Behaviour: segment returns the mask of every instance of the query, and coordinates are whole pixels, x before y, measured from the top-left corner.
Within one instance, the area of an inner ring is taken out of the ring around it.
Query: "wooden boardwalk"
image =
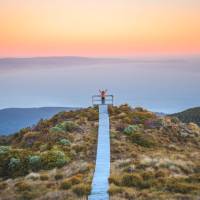
[[[108,105],[99,105],[99,119],[98,140],[97,151],[96,160],[96,164],[92,185],[92,190],[90,196],[87,198],[90,200],[109,200],[109,195],[107,192],[109,188],[108,177],[109,179],[110,171],[110,133],[109,128],[110,130],[109,122]]]

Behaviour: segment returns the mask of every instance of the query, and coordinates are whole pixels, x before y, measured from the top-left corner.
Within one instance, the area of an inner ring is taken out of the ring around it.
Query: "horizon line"
[[[191,53],[188,53],[184,54],[143,54],[138,55],[138,54],[131,56],[118,56],[120,55],[112,56],[96,56],[90,55],[92,56],[74,55],[50,55],[42,56],[44,55],[26,56],[9,56],[1,57],[0,55],[0,60],[7,59],[25,59],[46,58],[76,58],[93,59],[127,59],[144,58],[148,58],[159,57],[163,58],[170,57],[181,57],[185,56],[190,57],[199,57],[200,55],[200,53],[195,53],[189,54]]]

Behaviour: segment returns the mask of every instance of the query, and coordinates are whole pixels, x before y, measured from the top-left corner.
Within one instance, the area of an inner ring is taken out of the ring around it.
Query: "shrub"
[[[181,121],[176,117],[171,117],[171,122],[175,124],[177,124]]]
[[[146,171],[141,174],[143,179],[145,180],[154,179],[154,177],[155,177],[153,172],[151,171]]]
[[[144,124],[145,121],[149,119],[153,119],[156,118],[156,115],[153,113],[143,110],[144,109],[140,110],[136,109],[132,114],[133,119],[134,123],[140,124]]]
[[[64,126],[66,131],[71,132],[77,129],[78,127],[79,126],[75,123],[71,121],[65,121],[67,122],[63,122],[63,126]]]
[[[22,192],[23,191],[30,191],[31,189],[30,185],[27,183],[23,181],[16,183],[15,186],[17,190],[18,191]]]
[[[127,103],[119,106],[119,110],[122,112],[125,112],[126,113],[131,111],[131,108]]]
[[[75,123],[71,121],[65,121],[61,123],[56,125],[55,127],[51,128],[51,131],[56,132],[71,132],[77,129],[78,127],[79,126]]]
[[[16,158],[11,158],[9,164],[8,165],[11,170],[17,170],[20,166],[20,159]]]
[[[63,132],[65,131],[61,128],[57,126],[53,127],[49,130],[52,132]]]
[[[81,182],[81,178],[77,176],[74,176],[69,179],[71,181],[72,185],[79,184]]]
[[[68,140],[64,138],[62,139],[60,139],[59,142],[61,145],[65,145],[66,146],[71,144],[72,143]]]
[[[37,155],[33,155],[35,156],[29,156],[29,164],[31,169],[34,170],[39,170],[41,167],[41,157]]]
[[[186,178],[185,179],[186,182],[191,183],[200,183],[200,173],[196,173]]]
[[[40,180],[45,181],[49,179],[49,178],[48,174],[41,174],[40,176]]]
[[[180,193],[184,193],[182,194],[190,193],[194,191],[199,191],[200,189],[198,186],[183,182],[173,181],[172,183],[171,181],[167,183],[166,190],[171,191],[169,192]]]
[[[155,174],[155,177],[158,178],[163,178],[169,176],[169,172],[167,170],[162,169],[158,170]]]
[[[38,196],[38,194],[36,192],[32,191],[25,191],[21,193],[19,198],[17,199],[20,200],[32,200],[37,198]]]
[[[64,190],[67,190],[71,188],[71,181],[70,181],[67,179],[65,180],[61,183],[60,188]]]
[[[91,188],[91,186],[87,184],[81,184],[77,185],[73,187],[73,191],[77,196],[82,197],[80,196],[85,196],[89,195]]]
[[[0,155],[0,176],[3,177],[10,177],[14,178],[18,176],[25,175],[28,173],[28,160],[27,158],[30,152],[26,151],[28,150],[11,149],[8,153]]]
[[[124,129],[124,132],[125,134],[130,136],[131,135],[137,131],[138,131],[138,126],[136,125],[129,125],[128,127]]]
[[[154,186],[155,186],[155,181],[156,183],[155,179],[149,179],[151,180],[146,180],[142,182],[135,187],[137,187],[141,189],[145,189],[150,188]]]
[[[152,136],[146,135],[143,134],[138,132],[138,133],[133,134],[131,137],[132,142],[141,146],[149,148],[157,145],[156,144],[156,143]]]
[[[116,194],[121,193],[124,191],[122,187],[117,186],[113,184],[111,184],[108,191],[111,196]]]
[[[145,122],[144,120],[144,125],[146,128],[155,129],[153,128],[158,128],[162,127],[163,123],[162,119],[158,118],[160,119],[147,119]]]
[[[129,117],[124,117],[123,119],[122,117],[122,122],[126,124],[131,124],[132,123],[132,119]]]
[[[55,167],[61,167],[65,165],[67,162],[68,164],[69,158],[65,156],[64,152],[56,150],[49,150],[51,151],[47,151],[43,153],[42,153],[41,157],[42,161],[42,165],[44,169],[51,169]]]
[[[0,190],[3,190],[7,187],[7,183],[0,183]]]
[[[143,180],[141,176],[136,174],[125,174],[124,176],[123,174],[122,181],[123,182],[121,182],[123,186],[132,187],[132,186],[136,187],[141,184],[141,183]]]
[[[89,109],[89,110],[86,114],[87,117],[89,121],[97,121],[98,119],[98,111],[94,109]]]
[[[27,147],[31,147],[35,142],[40,135],[40,132],[35,132],[37,131],[33,132],[29,131],[31,132],[28,132],[25,134],[23,139],[24,139],[25,144],[23,144]]]
[[[54,178],[56,179],[54,180],[58,180],[63,179],[63,174],[56,174]]]
[[[44,151],[48,149],[48,144],[42,144],[39,148],[40,151]]]
[[[126,127],[126,125],[122,122],[120,121],[116,126],[116,131],[123,132]]]
[[[112,175],[111,175],[108,180],[109,180],[109,183],[112,184],[112,183],[119,186],[121,182],[121,177],[118,175],[114,175],[116,174]]]
[[[0,146],[0,155],[1,155],[5,154],[9,152],[11,148],[10,146]]]

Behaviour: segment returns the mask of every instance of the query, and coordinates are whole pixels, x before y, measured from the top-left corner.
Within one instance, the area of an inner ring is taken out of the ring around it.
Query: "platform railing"
[[[106,105],[113,105],[114,101],[114,96],[112,95],[106,95],[104,101],[102,101],[102,99],[100,95],[93,95],[92,98],[92,102],[93,106],[105,104]]]

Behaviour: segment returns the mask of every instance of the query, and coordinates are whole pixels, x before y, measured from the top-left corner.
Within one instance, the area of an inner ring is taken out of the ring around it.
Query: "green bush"
[[[66,157],[65,153],[61,151],[55,150],[49,150],[51,151],[47,151],[41,154],[42,164],[43,168],[46,169],[51,169],[57,167],[61,167],[68,163],[69,159],[70,158]]]
[[[140,188],[141,189],[145,189],[153,187],[157,185],[158,184],[156,179],[147,179],[149,180],[145,180],[139,183],[136,187]],[[160,184],[159,186],[161,186]]]
[[[132,114],[133,122],[137,124],[144,124],[146,120],[153,119],[157,118],[155,117],[157,116],[153,113],[143,110],[144,109],[140,110],[136,109]]]
[[[133,187],[131,186],[136,187],[141,184],[143,180],[141,176],[137,174],[126,174],[124,175],[123,176],[121,182],[121,184],[124,186],[131,187]]]
[[[61,123],[56,125],[56,126],[51,128],[51,131],[56,132],[71,132],[77,129],[78,127],[79,126],[75,123],[71,121],[65,121]]]
[[[9,152],[11,148],[10,146],[0,146],[0,155],[1,155],[5,154]]]
[[[71,183],[72,185],[79,184],[81,182],[81,178],[78,176],[74,176],[72,177],[68,180],[72,182]]]
[[[191,184],[183,182],[168,182],[166,187],[166,191],[167,190],[171,192],[177,193],[181,193],[185,194],[190,193],[194,191],[199,191],[200,189],[200,187],[199,187],[196,185]]]
[[[97,109],[95,109],[91,108],[86,111],[88,112],[82,113],[82,117],[85,116],[83,117],[87,117],[88,121],[97,121],[98,119],[98,113]]]
[[[32,170],[39,170],[41,167],[41,157],[37,155],[33,155],[35,156],[29,156],[29,165]]]
[[[121,193],[124,191],[122,187],[117,186],[113,184],[111,184],[108,191],[111,196],[116,194]]]
[[[22,181],[20,182],[19,182],[15,184],[16,190],[21,192],[26,191],[30,191],[31,189],[30,185],[26,182]]]
[[[63,179],[63,174],[56,174],[54,178],[56,179],[54,180],[58,180]]]
[[[70,181],[67,179],[65,180],[61,183],[60,188],[64,190],[67,190],[71,188],[71,181]]]
[[[14,178],[18,176],[26,175],[27,174],[29,169],[28,160],[28,155],[31,153],[27,150],[15,149],[10,149],[10,151],[6,153],[0,155],[0,176],[3,177],[10,177]]]
[[[146,135],[143,134],[138,132],[139,133],[136,133],[132,135],[131,134],[131,138],[132,142],[141,146],[149,148],[152,147],[156,146],[156,143],[152,136]]]
[[[41,174],[40,176],[40,180],[45,181],[49,179],[49,178],[48,174]]]
[[[108,180],[109,180],[109,183],[112,184],[112,183],[119,186],[121,183],[121,177],[117,175],[113,174],[115,175],[111,175]]]
[[[8,163],[9,169],[13,170],[17,170],[20,166],[21,162],[19,158],[11,158],[9,164]]]
[[[87,184],[81,184],[77,185],[73,187],[73,191],[76,195],[80,197],[89,195],[91,188],[91,186]]]
[[[124,129],[124,132],[125,134],[130,136],[131,135],[137,131],[139,130],[137,129],[139,129],[137,125],[129,125],[128,127]]]
[[[64,132],[64,129],[61,128],[57,126],[53,127],[49,130],[52,132]]]
[[[141,174],[143,179],[145,180],[154,179],[155,177],[154,173],[151,171],[145,171]]]
[[[38,139],[39,138],[41,133],[37,131],[30,131],[26,133],[25,133],[23,137],[23,146],[26,147],[32,147]]]
[[[61,145],[69,146],[71,143],[70,141],[64,138],[62,139],[60,139],[59,142]]]

